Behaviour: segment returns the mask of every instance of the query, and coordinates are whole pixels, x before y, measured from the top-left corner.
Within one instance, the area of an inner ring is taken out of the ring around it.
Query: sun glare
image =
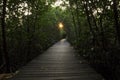
[[[62,23],[59,23],[59,28],[62,29],[64,27]]]

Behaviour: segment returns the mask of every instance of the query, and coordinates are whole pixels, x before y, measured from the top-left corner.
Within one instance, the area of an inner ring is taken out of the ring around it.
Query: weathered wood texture
[[[64,39],[62,40],[51,47],[45,52],[32,61],[22,68],[21,68],[19,73],[14,77],[11,79],[9,80],[103,80],[102,76],[100,75],[92,69],[89,65],[85,63],[81,63],[82,60],[83,62],[83,59],[79,59],[79,60],[76,58],[74,49],[72,48],[68,42]]]

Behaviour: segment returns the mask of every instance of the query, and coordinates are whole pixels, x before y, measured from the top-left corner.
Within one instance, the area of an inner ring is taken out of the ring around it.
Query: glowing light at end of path
[[[64,26],[62,23],[59,23],[59,27],[61,30]]]

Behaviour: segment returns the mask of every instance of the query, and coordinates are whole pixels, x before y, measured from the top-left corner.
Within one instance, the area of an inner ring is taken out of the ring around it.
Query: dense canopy
[[[67,38],[67,39],[74,47],[79,53],[79,55],[83,56],[88,62],[106,77],[108,78],[108,80],[119,80],[120,69],[120,63],[119,65],[120,57],[119,53],[120,49],[120,1],[118,0],[0,0],[0,34],[0,71],[1,73],[6,72],[13,72],[28,62],[35,57],[40,54],[53,44],[58,41],[62,38]],[[112,78],[109,79],[110,78],[104,74],[109,74]]]

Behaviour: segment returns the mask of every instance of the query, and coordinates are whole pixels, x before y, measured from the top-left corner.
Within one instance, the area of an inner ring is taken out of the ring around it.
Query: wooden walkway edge
[[[84,60],[83,59],[79,60],[75,57],[75,52],[74,50],[70,45],[65,39],[63,39],[51,47],[45,52],[32,61],[22,68],[21,68],[19,73],[14,77],[8,80],[104,80],[102,76],[99,74],[87,64],[86,63],[82,63],[80,62]]]

